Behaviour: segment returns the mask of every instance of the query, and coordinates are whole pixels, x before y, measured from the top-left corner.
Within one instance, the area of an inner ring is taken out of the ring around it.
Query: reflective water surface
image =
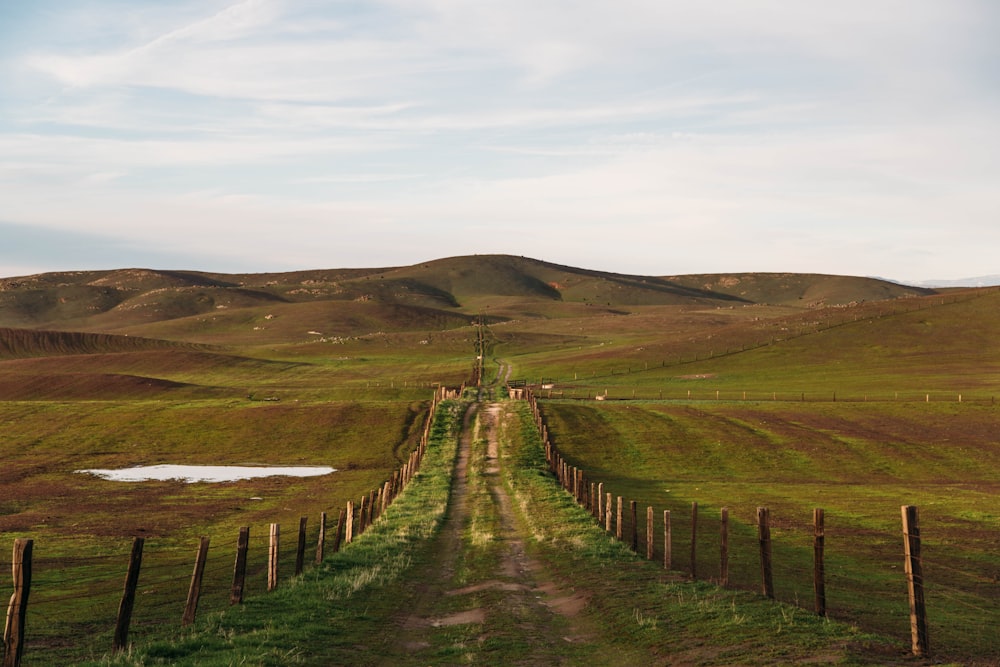
[[[325,475],[335,472],[335,468],[318,466],[211,466],[163,464],[165,465],[142,466],[120,469],[83,469],[75,472],[93,475],[110,480],[128,482],[180,480],[191,483],[196,482],[225,482],[275,476],[307,477]]]

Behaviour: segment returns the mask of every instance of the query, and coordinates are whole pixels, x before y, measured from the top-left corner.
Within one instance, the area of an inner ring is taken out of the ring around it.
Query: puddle
[[[132,482],[178,480],[190,483],[199,482],[226,482],[273,476],[282,476],[305,477],[326,475],[335,472],[335,468],[316,466],[218,466],[166,465],[141,466],[121,469],[87,469],[74,471],[78,473],[89,474],[114,481]]]

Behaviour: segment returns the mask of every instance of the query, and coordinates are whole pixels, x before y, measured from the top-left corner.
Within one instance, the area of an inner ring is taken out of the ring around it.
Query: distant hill
[[[769,304],[808,308],[932,294],[933,290],[869,278],[804,274],[729,274],[652,277],[595,271],[508,255],[477,255],[434,260],[405,267],[298,271],[283,273],[235,274],[140,269],[64,272],[0,279],[0,327],[117,333],[202,342],[224,342],[230,334],[245,343],[252,330],[262,342],[319,335],[340,336],[412,329],[441,329],[465,326],[480,314],[495,319],[580,316],[582,306],[600,312],[619,312],[642,306],[694,306]]]
[[[946,288],[979,287],[1000,286],[1000,274],[995,275],[991,275],[949,280],[931,280],[907,283],[917,286],[931,288]]]
[[[814,308],[916,296],[926,296],[936,293],[933,289],[899,284],[891,281],[872,278],[816,274],[780,273],[745,273],[741,274],[704,274],[676,276],[669,279],[679,283],[734,296],[756,303]]]

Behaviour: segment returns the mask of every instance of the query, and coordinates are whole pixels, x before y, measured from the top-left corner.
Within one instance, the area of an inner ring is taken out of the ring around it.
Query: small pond
[[[121,469],[83,469],[74,472],[94,475],[108,480],[128,482],[178,480],[190,483],[199,482],[227,482],[264,477],[279,476],[305,477],[326,475],[335,472],[335,468],[318,466],[226,466],[172,465],[141,466]]]

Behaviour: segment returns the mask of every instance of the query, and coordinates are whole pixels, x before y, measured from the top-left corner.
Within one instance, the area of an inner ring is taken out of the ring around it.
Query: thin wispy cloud
[[[136,247],[157,248],[179,268],[260,270],[409,263],[452,254],[504,251],[597,268],[660,274],[709,271],[786,270],[941,278],[996,273],[1000,203],[1000,100],[997,73],[1000,8],[988,0],[843,2],[761,0],[700,3],[674,1],[382,0],[365,3],[326,3],[313,0],[200,0],[196,1],[42,0],[0,10],[0,222],[52,236],[54,246],[86,229],[118,252],[81,254],[75,266],[64,253],[31,256],[37,270],[132,264]],[[0,273],[16,265],[21,235],[0,246]]]

